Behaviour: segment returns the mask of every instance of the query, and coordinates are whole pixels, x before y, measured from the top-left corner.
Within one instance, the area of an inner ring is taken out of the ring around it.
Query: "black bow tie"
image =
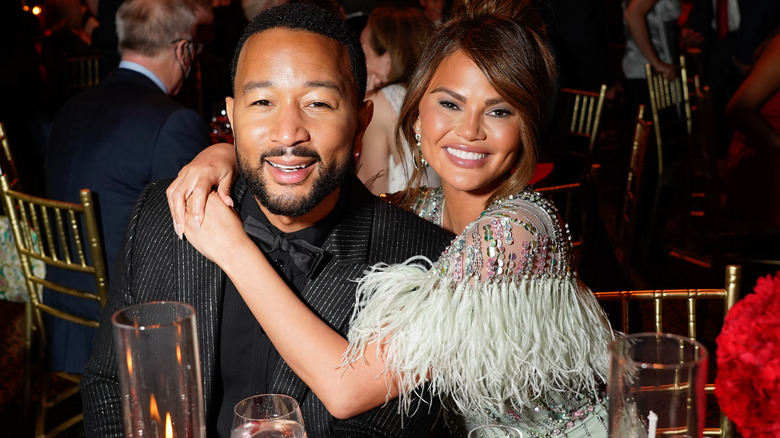
[[[289,253],[293,262],[307,277],[311,279],[319,264],[324,259],[324,250],[302,239],[288,239],[284,235],[272,233],[268,226],[250,215],[244,222],[244,231],[255,237],[259,240],[259,245],[264,252],[268,253],[277,250],[283,251]]]

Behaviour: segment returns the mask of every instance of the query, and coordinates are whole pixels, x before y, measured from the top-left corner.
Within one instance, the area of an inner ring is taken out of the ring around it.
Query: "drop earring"
[[[416,143],[416,149],[413,158],[413,163],[415,170],[423,169],[428,165],[422,153],[421,144],[421,139],[420,128],[418,127],[414,136]],[[418,167],[418,157],[419,155],[420,167]]]

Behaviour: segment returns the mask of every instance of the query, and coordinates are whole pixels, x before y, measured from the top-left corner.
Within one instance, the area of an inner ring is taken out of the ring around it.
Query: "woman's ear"
[[[383,83],[388,83],[392,67],[392,60],[389,51],[385,51],[385,53],[379,57],[381,63],[383,76],[385,77],[382,78]]]

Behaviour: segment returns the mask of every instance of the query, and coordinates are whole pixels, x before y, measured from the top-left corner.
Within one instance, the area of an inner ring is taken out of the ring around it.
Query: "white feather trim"
[[[419,397],[419,384],[427,381],[432,395],[449,398],[460,412],[475,413],[489,407],[501,412],[508,405],[517,411],[534,406],[535,401],[546,395],[565,398],[579,394],[595,396],[599,382],[605,382],[608,368],[607,345],[613,336],[603,312],[591,292],[574,277],[519,279],[504,278],[500,281],[474,281],[458,283],[448,277],[435,275],[417,257],[403,264],[375,266],[359,283],[356,310],[348,337],[350,347],[344,356],[344,365],[361,359],[368,342],[381,341],[379,352],[386,364],[386,372],[401,384],[401,408],[408,412],[412,402]]]

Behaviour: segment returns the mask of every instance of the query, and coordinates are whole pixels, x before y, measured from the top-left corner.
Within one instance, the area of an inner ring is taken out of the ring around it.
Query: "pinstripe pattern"
[[[192,305],[196,310],[206,416],[212,437],[217,408],[210,403],[215,384],[222,297],[225,277],[219,268],[197,252],[185,241],[179,241],[173,231],[164,191],[168,181],[152,183],[139,198],[131,215],[123,247],[119,254],[114,281],[111,286],[102,324],[81,384],[87,434],[91,437],[124,437],[110,316],[117,310],[136,303],[163,299],[183,301]],[[303,298],[317,315],[342,334],[346,335],[355,297],[355,282],[370,265],[380,261],[390,263],[403,261],[412,256],[421,255],[436,259],[453,235],[429,223],[374,197],[354,176],[343,188],[349,192],[350,199],[340,221],[324,244],[324,249],[333,256],[302,293]],[[272,391],[291,395],[300,402],[309,438],[329,436],[411,437],[420,435],[431,423],[433,415],[417,415],[401,420],[395,401],[349,420],[340,421],[332,417],[318,398],[294,373],[284,361],[279,361],[269,386]],[[234,199],[240,200],[246,188],[239,181],[234,188]],[[433,406],[430,411],[435,415],[439,406]]]

